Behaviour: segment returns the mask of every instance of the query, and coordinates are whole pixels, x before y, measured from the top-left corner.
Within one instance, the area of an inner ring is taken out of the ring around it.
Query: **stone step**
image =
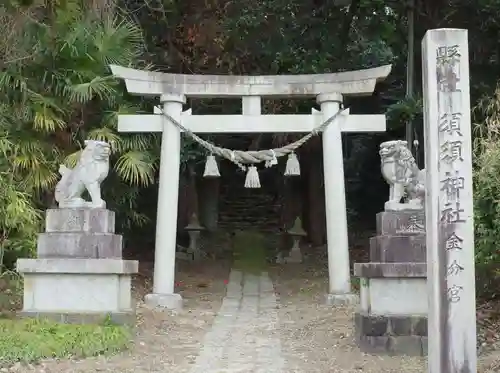
[[[110,259],[114,258],[118,259],[122,259],[122,236],[110,233],[96,233],[74,232],[47,232],[39,234],[37,245],[37,254],[38,258],[67,258]]]
[[[377,235],[398,235],[425,234],[425,215],[423,211],[401,211],[395,212],[389,211],[379,212],[376,216]]]
[[[219,211],[223,212],[225,214],[223,215],[232,216],[243,216],[241,217],[248,216],[262,216],[275,215],[279,215],[280,209],[265,208],[241,209],[233,209],[229,208],[227,209],[220,209]]]
[[[422,262],[426,262],[426,237],[424,233],[419,235],[390,235],[378,236],[370,238],[370,259],[372,262],[401,263]]]
[[[106,209],[74,208],[61,208],[59,209],[48,209],[46,212],[46,221],[45,228],[46,232],[77,232],[100,233],[115,233],[115,212]]]

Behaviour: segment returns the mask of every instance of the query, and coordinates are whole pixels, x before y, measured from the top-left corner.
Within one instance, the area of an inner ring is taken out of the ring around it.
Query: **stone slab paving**
[[[211,329],[205,337],[202,348],[190,373],[283,373],[284,361],[281,350],[277,304],[273,285],[267,273],[259,275],[246,274],[233,270],[230,275],[226,296]]]

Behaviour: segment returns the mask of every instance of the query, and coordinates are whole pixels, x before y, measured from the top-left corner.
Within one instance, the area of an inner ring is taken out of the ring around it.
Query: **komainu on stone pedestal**
[[[37,259],[17,259],[17,271],[24,276],[24,286],[23,309],[20,313],[23,317],[42,318],[49,318],[66,323],[100,323],[109,318],[115,323],[134,324],[135,318],[134,304],[131,295],[131,278],[138,270],[138,261],[122,260],[122,236],[115,233],[115,213],[104,208],[105,204],[101,197],[100,183],[108,176],[110,148],[109,144],[99,141],[87,140],[77,165],[71,170],[62,165],[60,169],[62,178],[57,185],[55,195],[59,208],[46,210],[45,232],[38,235]],[[93,201],[88,202],[80,198],[86,188]]]
[[[425,185],[425,170],[419,169],[413,156],[408,148],[406,141],[399,140],[385,142],[380,145],[381,169],[384,178],[390,186],[390,194],[389,199],[385,204],[385,211],[420,210],[424,209]],[[402,198],[406,198],[406,203],[401,203]]]
[[[106,208],[106,203],[101,197],[101,184],[107,176],[109,171],[109,167],[110,145],[106,142],[93,140],[85,140],[85,146],[75,167],[71,169],[63,165],[60,166],[59,171],[62,177],[56,186],[55,193],[55,198],[58,203],[60,208],[77,208],[81,207],[98,208]],[[91,197],[91,202],[88,202],[81,198],[82,194],[86,189]]]

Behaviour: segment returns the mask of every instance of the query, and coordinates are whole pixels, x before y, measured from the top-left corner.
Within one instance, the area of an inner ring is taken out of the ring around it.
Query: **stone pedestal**
[[[370,263],[355,263],[354,268],[354,275],[360,278],[360,305],[355,317],[356,335],[360,348],[365,352],[415,355],[425,355],[427,351],[427,291],[426,276],[425,217],[423,211],[393,211],[377,213],[377,236],[370,239]]]
[[[46,232],[39,235],[37,249],[37,259],[18,259],[16,268],[24,277],[24,300],[21,316],[30,317],[45,317],[68,323],[89,323],[102,322],[106,317],[117,323],[133,323],[135,318],[131,293],[131,276],[138,272],[138,261],[122,260],[122,236],[114,233],[115,217],[114,212],[104,209],[77,208],[73,209],[49,209],[46,214]]]
[[[288,256],[284,259],[285,263],[302,263],[303,259],[301,251],[299,244],[299,238],[294,238],[294,244],[290,251]]]

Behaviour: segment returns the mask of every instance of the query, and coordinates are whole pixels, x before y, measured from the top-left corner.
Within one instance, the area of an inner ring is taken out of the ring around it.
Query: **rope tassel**
[[[206,177],[220,177],[220,175],[217,163],[214,155],[208,155],[206,159],[204,174],[203,176]]]
[[[288,156],[286,167],[284,175],[287,176],[300,176],[300,164],[296,154],[293,152],[288,155]]]
[[[266,161],[264,166],[268,168],[278,164],[278,161],[275,153],[273,149],[270,149],[271,155],[272,153],[272,157],[271,159]]]
[[[245,188],[259,188],[261,187],[257,168],[253,165],[252,165],[248,167],[248,169],[245,182]]]

